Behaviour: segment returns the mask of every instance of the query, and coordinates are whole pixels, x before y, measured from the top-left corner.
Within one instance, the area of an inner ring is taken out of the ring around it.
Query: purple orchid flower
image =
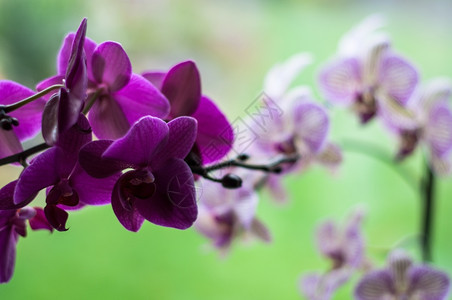
[[[34,137],[40,130],[42,111],[45,105],[45,100],[40,98],[11,112],[6,115],[2,109],[1,106],[4,105],[12,104],[35,94],[33,91],[15,82],[6,80],[0,81],[0,159],[1,158],[23,151],[21,142]]]
[[[364,266],[364,241],[361,230],[361,226],[363,215],[362,209],[358,209],[353,212],[344,228],[339,228],[333,221],[327,221],[320,225],[317,231],[317,245],[319,250],[322,255],[331,260],[332,266],[330,270],[324,274],[314,273],[305,274],[302,278],[300,288],[309,300],[326,300],[332,297],[336,289],[346,283],[355,270]]]
[[[132,73],[132,66],[126,53],[119,43],[108,41],[98,45],[86,37],[83,48],[86,58],[87,88],[87,96],[82,104],[89,112],[88,117],[94,134],[100,139],[116,139],[126,134],[133,123],[143,116],[150,115],[162,118],[167,117],[169,110],[169,102],[162,93],[145,79],[137,74]],[[61,83],[65,69],[70,68],[70,53],[75,50],[70,46],[77,41],[78,31],[75,35],[71,33],[65,39],[58,55],[57,65],[58,75],[39,83],[38,89],[43,89],[55,83]]]
[[[446,273],[437,270],[427,265],[415,265],[409,256],[402,251],[393,251],[388,258],[388,264],[386,268],[369,272],[359,282],[355,290],[355,299],[360,300],[394,299],[413,300],[443,300],[448,298],[450,286],[450,279]]]
[[[110,194],[116,178],[98,179],[93,178],[86,174],[77,162],[79,149],[91,140],[91,132],[88,121],[81,113],[78,122],[78,123],[59,137],[56,145],[42,153],[33,159],[30,165],[21,174],[15,188],[13,203],[9,203],[13,207],[21,207],[31,202],[40,190],[47,188],[46,206],[44,209],[45,215],[50,224],[56,229],[60,231],[67,230],[65,226],[68,216],[64,206],[76,206],[80,204],[99,205],[110,203]]]
[[[231,149],[233,141],[233,131],[231,126],[224,115],[211,99],[201,94],[201,86],[200,75],[196,65],[193,61],[185,61],[174,66],[167,72],[146,72],[142,74],[145,78],[155,85],[169,100],[171,107],[170,113],[167,118],[170,120],[177,117],[184,116],[190,116],[196,119],[198,123],[198,131],[194,150],[201,160],[201,164],[208,164],[217,161],[225,156]]]
[[[252,178],[248,178],[247,174],[253,175],[249,172],[243,173],[235,170],[222,170],[225,171],[231,171],[235,174],[239,172],[241,178],[243,179],[244,185],[237,189],[225,189],[218,183],[202,179],[198,182],[202,191],[198,205],[199,209],[199,214],[194,226],[199,232],[211,240],[214,247],[225,253],[229,250],[233,241],[240,237],[257,237],[266,242],[271,242],[270,233],[264,224],[255,217],[258,201],[258,195],[250,184],[252,183]]]
[[[449,80],[442,79],[438,79],[430,82],[421,89],[413,97],[407,109],[406,115],[411,117],[411,119],[404,119],[398,118],[386,119],[386,125],[399,136],[400,142],[399,151],[397,157],[402,159],[411,154],[415,149],[418,144],[423,143],[427,148],[430,155],[430,162],[433,169],[437,174],[442,175],[449,174],[451,169],[449,157],[452,150],[452,112],[450,108],[449,102],[452,92],[452,87]]]
[[[319,79],[319,87],[326,99],[334,103],[353,107],[362,123],[366,123],[376,115],[385,114],[397,114],[401,107],[406,105],[419,80],[419,74],[412,64],[392,50],[388,38],[381,34],[377,34],[372,31],[382,26],[382,20],[375,16],[366,20],[355,28],[341,40],[339,57],[321,69]]]
[[[80,163],[87,173],[96,178],[108,178],[119,175],[119,179],[115,178],[116,183],[111,194],[111,201],[114,212],[122,225],[127,229],[134,232],[138,231],[145,219],[158,225],[183,229],[190,227],[197,217],[197,209],[193,174],[184,159],[192,148],[196,138],[197,124],[195,119],[188,117],[179,117],[167,123],[158,118],[147,116],[137,121],[125,136],[115,141],[102,140],[92,142],[83,147],[80,152]],[[122,174],[121,171],[129,168],[133,169]]]
[[[45,229],[52,231],[52,229],[46,221],[42,219],[42,209],[29,207],[25,207],[20,209],[6,210],[0,210],[0,283],[5,283],[11,280],[14,270],[16,251],[16,243],[17,245],[19,235],[25,238],[26,234],[26,221],[29,220],[32,230]],[[0,198],[3,198],[4,194],[9,193],[12,197],[12,190],[10,185],[5,191],[5,187],[0,193]]]

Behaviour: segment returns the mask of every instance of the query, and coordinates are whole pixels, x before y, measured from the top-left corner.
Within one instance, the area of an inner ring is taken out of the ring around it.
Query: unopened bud
[[[242,186],[242,179],[238,176],[234,174],[229,173],[224,176],[223,177],[221,181],[223,187],[230,189],[234,189],[239,188]]]

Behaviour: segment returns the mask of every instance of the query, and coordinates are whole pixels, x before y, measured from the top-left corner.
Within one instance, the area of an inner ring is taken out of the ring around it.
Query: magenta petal
[[[17,118],[19,122],[19,126],[15,126],[13,129],[19,140],[22,141],[34,137],[39,132],[41,125],[41,116],[45,103],[44,99],[40,98],[8,114],[12,117]],[[12,81],[2,80],[0,83],[0,104],[11,104],[31,96],[35,94],[35,92],[26,87]]]
[[[130,166],[122,164],[116,160],[112,159],[104,158],[102,156],[105,151],[113,142],[108,140],[97,140],[89,143],[82,147],[79,153],[79,162],[82,168],[90,175],[96,178],[103,178],[111,176]]]
[[[419,80],[419,76],[417,70],[409,63],[404,59],[396,55],[392,55],[382,58],[379,75],[380,85],[391,97],[402,105],[406,104],[417,85]]]
[[[58,54],[57,61],[57,72],[59,75],[64,76],[68,67],[69,60],[71,55],[72,46],[75,35],[75,33],[69,33],[65,38]],[[91,59],[94,51],[97,46],[95,42],[90,39],[85,37],[84,48],[87,60],[87,65],[90,69],[91,63]],[[91,75],[90,77],[91,81],[93,78]]]
[[[115,159],[135,167],[144,166],[148,166],[153,158],[153,153],[160,150],[166,145],[169,131],[168,126],[164,121],[158,118],[150,117],[144,117],[134,124],[134,125],[124,137],[115,141],[105,152],[102,157],[106,158]]]
[[[11,225],[7,225],[0,229],[0,283],[4,283],[9,281],[13,275],[15,262],[16,252],[16,244],[18,240],[18,234],[14,231],[14,227]],[[1,219],[4,216],[0,216]]]
[[[58,94],[54,94],[46,104],[43,111],[42,118],[42,135],[47,145],[52,146],[55,144],[58,138],[58,119],[59,97],[59,92]]]
[[[7,130],[0,129],[0,158],[3,158],[20,152],[23,151],[22,145],[13,130],[5,131]]]
[[[92,205],[103,205],[107,204],[111,202],[111,194],[114,186],[116,182],[119,178],[120,174],[119,172],[111,176],[104,178],[94,178],[89,176],[78,164],[71,175],[71,185],[73,189],[77,191],[78,196],[80,202],[85,204]]]
[[[163,118],[167,117],[170,109],[170,104],[164,95],[154,86],[142,77],[133,73],[130,80],[126,86],[112,96],[120,105],[126,117],[130,124],[134,123],[142,117],[148,115]]]
[[[156,159],[153,161],[152,166],[157,169],[164,165],[167,159],[175,158],[184,159],[188,154],[192,148],[196,138],[197,130],[197,124],[196,119],[189,117],[179,117],[174,119],[167,124],[169,128],[168,142],[165,147],[160,149],[160,152],[156,153],[155,154]]]
[[[371,300],[390,299],[395,295],[394,279],[390,272],[386,270],[382,270],[378,271],[373,271],[366,274],[361,280],[358,284],[355,290],[355,298],[358,300]]]
[[[166,72],[160,71],[150,71],[148,72],[143,72],[141,75],[147,80],[153,84],[157,89],[161,90],[164,78],[166,74]]]
[[[47,220],[43,209],[39,207],[34,207],[34,209],[36,213],[34,217],[30,219],[29,220],[30,226],[32,230],[38,230],[42,229],[47,230],[51,232],[53,231],[53,228]]]
[[[350,58],[346,59],[343,59],[332,62],[321,70],[319,78],[319,87],[327,99],[327,100],[341,104],[348,105],[354,102],[356,95],[361,85],[361,70],[359,61],[354,58]]]
[[[77,123],[64,133],[58,136],[58,140],[56,144],[58,146],[66,152],[66,156],[65,161],[72,160],[72,165],[75,165],[75,163],[78,159],[78,153],[82,146],[83,146],[92,140],[92,135],[90,125],[87,119],[83,114],[79,114],[79,117]]]
[[[57,127],[58,133],[59,135],[63,133],[76,124],[82,109],[84,103],[84,99],[82,100],[77,98],[70,94],[68,90],[64,88],[60,88],[58,108]]]
[[[119,179],[115,185],[111,197],[111,201],[113,210],[116,216],[122,225],[128,230],[133,232],[137,232],[141,227],[143,222],[144,222],[144,218],[140,214],[137,209],[133,206],[129,210],[124,208],[122,201],[125,201],[125,199],[121,199],[122,196],[120,190],[121,179]]]
[[[69,215],[68,214],[65,210],[55,205],[47,205],[44,209],[45,216],[49,223],[52,227],[59,231],[67,231],[66,224]]]
[[[52,77],[51,77],[44,80],[37,84],[36,89],[38,92],[43,90],[51,86],[64,83],[65,76],[63,75],[57,75]],[[51,96],[58,92],[58,90],[55,90],[54,93],[49,93],[41,97],[47,101],[51,98]]]
[[[14,193],[16,185],[18,180],[16,180],[9,183],[0,189],[0,211],[3,210],[12,210],[20,208],[28,204],[29,203],[23,203],[15,204],[14,201]],[[0,226],[1,228],[1,223]]]
[[[20,176],[15,190],[14,199],[14,203],[17,204],[22,203],[30,199],[34,198],[39,191],[44,188],[53,185],[58,182],[59,178],[57,170],[58,165],[57,160],[57,152],[61,150],[55,147],[50,149],[49,149],[36,157],[30,165],[24,170]]]
[[[197,207],[195,195],[195,189],[193,175],[189,167],[183,160],[178,159],[168,160],[163,169],[153,171],[155,178],[156,189],[152,197],[148,199],[135,199],[135,205],[142,216],[147,220],[155,224],[163,226],[181,229],[185,229],[191,226],[196,219],[197,215]]]
[[[234,138],[234,135],[232,127],[220,109],[207,97],[203,96],[197,109],[192,115],[192,117],[196,118],[198,122],[198,133],[196,143],[200,150],[203,163],[206,164],[214,162],[222,158],[231,150]]]
[[[168,99],[171,105],[171,110],[170,114],[173,118],[186,115],[186,116],[191,115],[196,111],[201,97],[201,84],[199,71],[193,61],[186,61],[176,65],[169,70],[164,79],[162,85],[162,92]]]
[[[95,49],[92,59],[92,71],[94,78],[99,84],[102,83],[108,85],[110,92],[115,92],[126,86],[130,79],[132,72],[132,68],[131,63],[126,53],[120,44],[115,42],[104,42]]]
[[[125,135],[131,126],[124,113],[120,105],[114,99],[109,96],[105,96],[97,99],[91,109],[88,116],[89,121],[92,127],[93,133],[100,139],[117,139]]]
[[[325,143],[329,128],[329,120],[326,111],[318,105],[313,103],[303,103],[295,105],[294,109],[294,129],[297,135],[309,149],[312,154],[318,152]]]

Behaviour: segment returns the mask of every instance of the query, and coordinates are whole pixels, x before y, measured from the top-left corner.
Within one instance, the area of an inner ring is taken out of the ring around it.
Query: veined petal
[[[125,209],[122,203],[123,201],[127,201],[127,199],[122,199],[122,194],[120,191],[121,177],[116,183],[113,189],[111,196],[111,201],[113,210],[116,216],[122,225],[128,230],[133,232],[137,232],[141,227],[143,222],[144,222],[144,218],[140,214],[134,205],[132,205],[130,210]],[[126,173],[122,176],[127,176]]]
[[[299,53],[294,55],[284,62],[276,65],[270,69],[265,78],[264,83],[264,91],[273,101],[277,101],[286,92],[290,85],[293,81],[305,67],[312,63],[313,59],[309,53]]]
[[[82,147],[79,153],[79,162],[82,168],[91,176],[98,178],[103,178],[111,176],[116,173],[120,172],[124,169],[131,166],[122,164],[122,163],[114,159],[109,159],[102,156],[106,149],[114,142],[110,140],[98,140],[89,143]]]
[[[88,116],[89,121],[92,127],[93,133],[100,139],[117,139],[124,136],[127,132],[131,125],[127,119],[124,112],[118,102],[110,96],[102,96],[96,100],[89,113]]]
[[[68,67],[69,61],[71,55],[72,45],[75,37],[75,33],[69,33],[64,39],[57,57],[57,71],[58,75],[64,76]],[[86,56],[88,69],[90,70],[91,66],[91,61],[93,53],[97,45],[94,41],[86,37],[85,36],[84,44],[84,48]],[[93,80],[93,76],[91,74],[90,79]]]
[[[92,73],[97,83],[102,83],[108,85],[110,92],[115,92],[126,86],[130,79],[132,72],[132,68],[131,63],[126,53],[120,44],[115,42],[105,42],[101,44],[95,49],[92,59]]]
[[[77,164],[72,174],[70,179],[71,185],[77,192],[80,202],[90,205],[103,205],[107,204],[111,202],[111,197],[113,188],[120,176],[119,172],[105,178],[94,178],[90,176]]]
[[[9,281],[13,275],[15,262],[16,252],[16,244],[18,240],[18,234],[14,230],[14,225],[10,225],[0,229],[0,283],[5,283]]]
[[[419,75],[416,69],[410,63],[400,56],[392,54],[384,56],[381,62],[379,73],[379,80],[381,88],[392,98],[401,105],[405,105],[414,91],[419,81]]]
[[[381,118],[383,122],[391,131],[398,132],[401,130],[415,130],[421,126],[418,116],[413,111],[402,105],[396,100],[389,95],[380,90],[376,92],[375,96],[378,102],[378,114]]]
[[[22,141],[33,137],[39,132],[40,128],[42,111],[45,104],[45,99],[40,98],[8,114],[12,117],[16,118],[19,122],[19,126],[14,126],[13,129],[19,140]],[[22,100],[35,94],[35,92],[24,86],[12,81],[6,80],[2,80],[0,83],[0,104],[11,104]]]
[[[152,166],[157,169],[163,166],[167,159],[175,158],[184,159],[188,154],[192,148],[196,139],[197,135],[197,123],[196,119],[189,117],[179,117],[172,120],[167,124],[169,129],[168,141],[165,147],[159,149],[160,151],[155,153],[153,163],[152,161]]]
[[[440,157],[448,153],[452,150],[452,113],[448,106],[444,103],[437,103],[429,112],[427,124],[425,128],[425,138],[430,147],[433,154]]]
[[[234,133],[231,125],[228,121],[226,117],[216,105],[208,98],[202,95],[198,108],[192,115],[198,122],[198,131],[196,141],[196,143],[200,150],[203,163],[208,164],[217,161],[222,158],[232,149],[232,145],[234,141]]]
[[[117,160],[137,167],[140,166],[148,166],[151,162],[153,158],[153,154],[156,153],[165,147],[167,143],[169,131],[168,125],[163,120],[148,116],[150,117],[144,117],[137,122],[133,126],[124,137],[117,140],[106,150],[102,156],[104,158],[116,159]]]
[[[130,81],[125,87],[112,95],[113,98],[118,102],[130,124],[134,123],[142,117],[149,115],[161,118],[166,118],[170,110],[170,104],[164,95],[154,86],[141,76],[136,74],[132,74]]]
[[[327,100],[340,104],[349,105],[354,102],[357,94],[362,88],[362,78],[360,62],[354,58],[347,58],[334,61],[323,68],[320,73],[319,80],[319,87]]]
[[[426,266],[415,266],[410,269],[408,274],[409,280],[409,289],[408,293],[415,299],[419,299],[438,300],[446,299],[449,293],[450,285],[450,280],[447,274],[441,271],[435,270],[430,267]]]
[[[20,176],[15,190],[14,199],[14,203],[17,204],[29,201],[34,198],[39,191],[44,188],[53,185],[57,183],[59,179],[57,168],[57,152],[61,150],[55,147],[47,150],[36,157],[28,167],[24,169]]]
[[[340,237],[338,230],[337,225],[331,221],[326,221],[320,225],[317,229],[316,234],[316,238],[317,246],[320,252],[326,257],[330,257],[330,254],[337,250]]]
[[[64,151],[66,156],[65,161],[71,161],[73,166],[75,163],[78,159],[78,153],[82,146],[83,146],[92,140],[92,134],[90,125],[87,119],[83,114],[79,114],[78,122],[65,132],[59,135],[56,145]]]
[[[325,110],[320,106],[314,103],[300,103],[294,106],[294,128],[296,136],[305,143],[311,153],[315,153],[319,151],[324,144],[329,130],[329,119]]]
[[[176,65],[169,70],[164,79],[162,85],[162,92],[170,102],[171,106],[170,116],[174,118],[180,116],[188,116],[193,114],[198,107],[201,96],[201,84],[199,71],[193,61],[186,61]]]
[[[168,160],[163,169],[153,171],[155,178],[156,189],[153,195],[150,199],[136,199],[135,204],[141,215],[147,220],[157,225],[181,229],[185,229],[191,227],[197,216],[197,206],[195,196],[195,189],[193,175],[187,164],[181,159]]]
[[[144,72],[141,74],[144,78],[150,82],[159,90],[163,89],[162,88],[163,81],[167,72],[161,71],[147,71],[149,72]]]
[[[371,271],[365,275],[358,284],[355,290],[355,298],[358,300],[373,300],[390,299],[395,296],[395,288],[393,284],[393,278],[388,270]]]

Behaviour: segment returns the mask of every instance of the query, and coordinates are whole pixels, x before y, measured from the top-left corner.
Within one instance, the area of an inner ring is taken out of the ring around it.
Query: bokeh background
[[[317,166],[302,175],[288,177],[285,183],[292,200],[286,205],[276,205],[266,194],[262,194],[257,214],[271,229],[274,243],[265,244],[258,242],[236,243],[227,257],[222,257],[209,246],[207,241],[193,229],[182,231],[158,227],[146,222],[139,233],[127,232],[117,221],[110,206],[92,207],[72,214],[69,220],[69,231],[62,233],[30,232],[28,237],[19,241],[15,274],[10,283],[0,286],[0,299],[248,299],[303,299],[298,290],[299,277],[307,271],[327,269],[328,265],[317,253],[313,239],[315,226],[326,217],[344,221],[351,208],[361,204],[368,210],[364,225],[369,256],[382,264],[387,250],[397,244],[402,245],[418,257],[415,240],[419,228],[420,204],[418,191],[409,186],[394,169],[351,147],[343,142],[352,138],[366,141],[390,155],[394,153],[395,143],[375,121],[362,129],[350,112],[330,107],[332,122],[332,139],[345,147],[343,164],[334,175]],[[311,85],[319,101],[323,102],[315,86],[316,73],[321,65],[334,54],[339,37],[369,14],[380,13],[388,20],[387,30],[393,39],[394,47],[416,64],[425,80],[440,76],[452,76],[451,2],[447,1],[356,1],[346,0],[326,1],[191,0],[128,0],[71,1],[51,0],[0,0],[0,77],[17,81],[31,87],[41,80],[55,73],[56,54],[66,33],[75,30],[83,17],[88,17],[88,36],[98,42],[113,40],[121,43],[130,56],[135,72],[153,69],[166,69],[182,60],[194,59],[202,74],[203,92],[213,98],[232,120],[245,115],[244,110],[260,94],[264,76],[271,66],[298,52],[312,52],[316,60],[297,80],[296,84]],[[440,179],[437,186],[437,204],[435,209],[434,264],[452,274],[451,214],[452,210],[452,179]],[[418,153],[399,167],[412,176],[420,177],[423,161],[422,155]],[[4,166],[0,170],[1,183],[5,184],[18,176],[20,169]],[[356,277],[339,291],[334,299],[350,299]]]

